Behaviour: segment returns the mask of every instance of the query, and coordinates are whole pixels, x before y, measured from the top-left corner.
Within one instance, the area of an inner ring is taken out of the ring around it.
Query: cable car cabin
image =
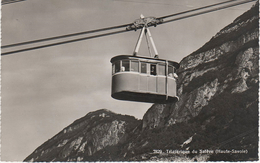
[[[161,59],[142,57],[139,56],[125,55],[114,56],[111,60],[112,66],[112,97],[119,100],[123,100],[143,102],[156,103],[168,103],[173,102],[178,100],[176,93],[176,77],[175,70],[179,68],[179,64],[176,62]]]

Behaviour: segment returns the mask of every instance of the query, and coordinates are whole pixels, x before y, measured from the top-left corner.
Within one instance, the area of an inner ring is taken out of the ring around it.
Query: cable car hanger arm
[[[143,26],[138,39],[133,55],[136,56],[139,50],[140,46],[143,36],[144,32],[145,33],[147,41],[148,49],[151,56],[151,51],[150,53],[148,38],[149,38],[153,47],[155,54],[154,58],[158,58],[158,53],[150,31],[148,28],[148,24],[152,25],[154,21],[154,24],[156,20],[154,19],[148,19],[151,17],[147,17],[147,19],[145,19],[145,17],[141,14],[139,19],[137,19],[142,21],[136,21],[135,27],[136,26]],[[147,35],[148,33],[148,37]]]

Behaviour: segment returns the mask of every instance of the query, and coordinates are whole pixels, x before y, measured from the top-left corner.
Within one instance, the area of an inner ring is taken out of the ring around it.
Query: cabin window
[[[174,75],[174,67],[169,65],[168,68],[168,75],[169,77],[173,77]]]
[[[122,60],[122,65],[121,69],[122,73],[124,71],[129,71],[130,66],[129,65],[129,60]]]
[[[165,65],[161,64],[158,64],[158,75],[163,75],[164,77],[166,73],[165,72]]]
[[[151,64],[150,66],[151,70],[150,68],[150,74],[152,75],[156,75],[157,74],[156,71],[156,64]]]
[[[139,62],[137,61],[132,60],[131,63],[131,71],[138,72],[139,68]]]
[[[120,71],[120,61],[117,61],[113,64],[112,69],[112,74],[114,74]]]
[[[145,73],[146,75],[147,71],[147,64],[145,62],[141,62],[141,73]]]
[[[112,67],[112,74],[116,73],[115,72],[115,64],[113,64]]]

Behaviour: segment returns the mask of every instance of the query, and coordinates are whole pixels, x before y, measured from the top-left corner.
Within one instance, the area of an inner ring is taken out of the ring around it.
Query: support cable
[[[1,54],[2,56],[11,54],[16,53],[27,51],[28,51],[44,48],[48,47],[55,46],[59,45],[64,44],[75,42],[81,41],[84,40],[91,39],[95,38],[100,37],[111,35],[117,34],[120,33],[129,32],[125,30],[121,30],[121,31],[112,32],[98,35],[86,37],[72,40],[66,41],[50,44],[39,46],[34,47],[30,48],[27,48],[13,51],[7,52]]]
[[[2,0],[1,6],[2,5],[4,5],[18,2],[24,1],[26,0]]]
[[[257,1],[255,0],[248,0],[246,1],[240,2],[233,4],[220,7],[204,11],[193,14],[192,14],[185,16],[169,20],[161,22],[163,23],[160,24],[162,24],[175,21],[187,18],[196,16],[204,14],[211,12],[214,12],[215,11],[224,9],[232,7],[243,4],[248,3],[253,1]]]
[[[128,24],[111,27],[104,28],[100,29],[82,32],[71,34],[42,39],[24,42],[18,43],[13,44],[9,45],[2,46],[2,48],[7,48],[22,45],[30,44],[38,42],[49,41],[54,39],[58,39],[68,37],[79,35],[92,33],[119,28],[125,27],[128,28],[128,27],[133,25],[133,22],[132,24]],[[86,37],[72,40],[66,41],[50,44],[28,48],[3,53],[0,55],[6,55],[21,52],[38,49],[47,47],[59,45],[69,43],[95,38],[105,36],[111,35],[119,33],[127,32],[135,29],[126,29],[128,30],[123,30],[109,33],[101,34],[93,36]],[[228,8],[239,5],[251,2],[257,0],[249,0],[245,1],[239,2],[232,4],[204,11],[177,18],[160,22],[160,24],[162,24],[179,20],[187,18],[192,17],[199,15],[204,14],[215,11],[223,9]],[[179,13],[175,13],[177,14],[172,14],[171,17],[174,15],[176,16],[178,14],[179,16]],[[222,2],[221,4],[225,3],[230,2],[230,0],[226,2]],[[163,17],[167,18],[165,17],[170,17],[170,15],[166,16]],[[213,4],[215,5],[211,5],[209,6],[214,6],[218,4]],[[199,10],[197,9],[193,9],[193,11],[195,10]],[[186,14],[189,11],[185,11]],[[206,7],[202,7],[200,8],[204,8]],[[161,16],[160,20],[162,18]],[[145,20],[145,18],[142,19]],[[136,27],[135,30],[137,29]],[[233,1],[235,0],[231,0]]]
[[[93,30],[81,32],[70,34],[58,36],[47,38],[35,40],[24,42],[18,43],[7,45],[1,46],[1,48],[8,48],[17,46],[30,44],[42,42],[47,41],[58,39],[69,37],[76,36],[80,35],[93,33],[109,30],[125,27],[129,25],[130,24],[126,24],[124,25],[119,25],[117,26],[104,28]]]
[[[218,3],[211,5],[205,6],[198,8],[194,9],[181,12],[173,14],[168,15],[161,17],[159,17],[159,19],[163,19],[171,17],[176,16],[187,13],[192,12],[199,10],[201,10],[207,8],[216,6],[221,5],[227,3],[233,2],[234,1],[238,1],[236,0],[229,0],[227,1],[223,1],[225,2]]]
[[[12,44],[8,45],[1,46],[1,48],[7,48],[24,45],[36,43],[47,41],[64,38],[69,37],[77,36],[80,35],[87,34],[104,31],[106,30],[110,30],[130,26],[133,24],[131,23],[129,24],[127,24],[110,27],[93,30],[81,32],[69,34],[58,36],[47,38],[40,39],[29,41],[17,43]],[[211,7],[219,5],[226,3],[229,3],[233,1],[238,1],[236,0],[229,0],[227,1],[215,4],[202,7],[190,10],[189,10],[182,12],[169,15],[157,18],[161,20],[162,19],[171,17],[195,11]],[[21,0],[19,1],[23,1],[25,0]],[[164,23],[166,23],[165,22],[161,22]],[[129,29],[132,30],[134,29]],[[167,22],[169,21],[165,21]]]

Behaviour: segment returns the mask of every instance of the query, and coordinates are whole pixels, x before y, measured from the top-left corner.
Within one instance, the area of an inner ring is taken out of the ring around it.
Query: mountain
[[[251,9],[240,16],[227,26],[221,30],[204,45],[196,51],[184,58],[180,63],[180,67],[177,72],[179,77],[177,83],[177,91],[179,98],[179,102],[168,104],[154,104],[145,114],[142,120],[138,120],[131,116],[117,114],[104,109],[89,113],[82,118],[77,120],[40,146],[23,161],[239,161],[258,160],[258,101],[259,79],[259,30],[258,19],[259,6],[258,2]]]
[[[38,161],[81,161],[86,156],[90,156],[102,149],[106,147],[116,145],[121,143],[125,141],[128,137],[130,132],[137,126],[141,124],[141,121],[136,119],[132,116],[116,114],[106,109],[102,109],[97,111],[88,113],[87,115],[75,121],[52,138],[47,141],[38,148],[29,156],[24,160],[29,162]]]

